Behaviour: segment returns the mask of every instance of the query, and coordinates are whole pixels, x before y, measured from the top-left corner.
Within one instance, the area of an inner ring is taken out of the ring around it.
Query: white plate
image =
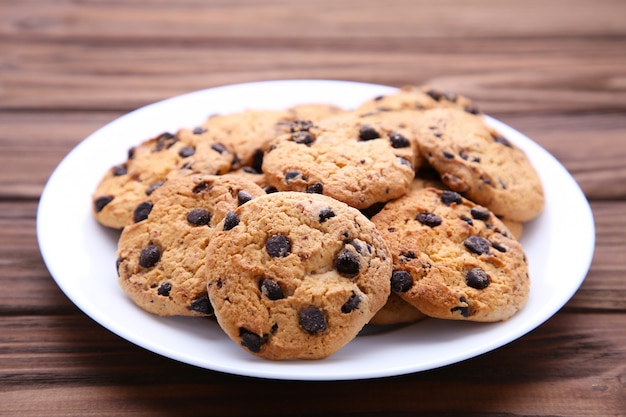
[[[556,159],[527,137],[502,123],[487,117],[489,123],[526,152],[540,174],[546,192],[546,209],[539,217],[526,225],[522,241],[529,260],[532,286],[528,302],[523,310],[506,322],[483,324],[429,319],[409,326],[358,337],[334,355],[324,360],[275,362],[257,358],[238,347],[224,335],[215,322],[207,319],[177,317],[164,318],[146,313],[134,305],[118,286],[115,266],[117,234],[96,224],[91,214],[91,195],[107,168],[125,160],[129,147],[165,131],[175,131],[182,127],[195,127],[212,114],[240,111],[246,108],[281,109],[298,103],[323,102],[351,108],[369,98],[395,90],[391,87],[351,82],[316,80],[288,80],[241,84],[209,89],[171,98],[136,110],[110,123],[89,136],[67,155],[53,173],[43,192],[38,209],[37,231],[40,248],[47,267],[61,289],[82,311],[106,328],[133,343],[158,354],[207,369],[246,376],[300,380],[343,380],[390,376],[428,370],[468,359],[505,345],[534,329],[556,313],[574,294],[586,276],[594,250],[595,232],[591,209],[576,182]]]

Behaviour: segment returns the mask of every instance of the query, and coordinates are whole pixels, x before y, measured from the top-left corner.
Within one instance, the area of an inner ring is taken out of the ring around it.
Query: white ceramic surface
[[[215,322],[205,319],[176,317],[166,318],[148,314],[134,305],[118,286],[115,268],[115,257],[117,233],[100,226],[91,216],[91,194],[107,169],[125,160],[128,148],[165,131],[173,132],[183,127],[193,128],[212,114],[233,112],[247,109],[282,109],[291,105],[315,102],[331,103],[350,109],[369,98],[394,91],[391,87],[353,82],[318,80],[285,80],[232,85],[204,90],[172,98],[141,108],[115,120],[90,135],[66,156],[53,173],[43,192],[38,209],[37,232],[41,253],[51,274],[64,293],[85,313],[106,328],[133,343],[158,354],[203,368],[240,375],[291,380],[343,380],[392,376],[428,370],[468,359],[505,345],[534,329],[555,314],[576,292],[588,272],[595,244],[594,222],[589,205],[576,182],[556,159],[529,138],[497,120],[486,116],[487,122],[525,151],[540,174],[546,193],[546,211],[525,226],[522,242],[529,260],[532,286],[528,302],[522,311],[506,322],[485,324],[430,319],[404,327],[357,337],[340,351],[325,360],[272,362],[255,357],[237,346],[224,335]]]

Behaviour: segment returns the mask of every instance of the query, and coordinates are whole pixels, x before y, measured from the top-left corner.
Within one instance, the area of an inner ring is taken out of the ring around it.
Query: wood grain
[[[415,411],[434,412],[444,409],[451,415],[544,415],[557,408],[564,415],[610,415],[624,403],[624,383],[626,334],[615,335],[615,329],[625,324],[621,316],[609,314],[564,314],[555,317],[525,337],[486,355],[452,366],[422,373],[382,380],[320,383],[276,381],[228,376],[176,363],[135,347],[104,330],[83,316],[11,317],[0,322],[0,335],[6,335],[9,330],[12,337],[0,336],[0,364],[5,380],[0,391],[0,413],[6,416],[18,411],[32,417],[45,408],[48,416],[89,415],[90,410],[115,410],[115,415],[191,415],[203,408],[203,415],[315,415],[328,410],[326,404],[333,404],[333,413],[375,415],[382,406],[393,415],[409,415]],[[3,353],[18,350],[22,352],[19,356]],[[248,407],[235,406],[244,400]],[[318,397],[325,401],[311,401]]]
[[[626,2],[620,0],[430,1],[418,0],[360,1],[217,0],[0,0],[0,289],[0,416],[248,416],[310,416],[330,413],[347,416],[408,416],[417,414],[447,416],[626,416],[626,161]],[[47,179],[68,152],[93,131],[133,109],[171,96],[214,86],[242,82],[317,77],[394,85],[425,84],[470,96],[482,110],[529,136],[558,159],[578,182],[592,206],[596,228],[596,245],[590,272],[572,299],[553,317],[533,331],[510,344],[471,360],[427,372],[376,380],[325,382],[274,381],[225,375],[172,361],[133,345],[100,326],[74,306],[53,281],[38,250],[36,231],[37,203]]]
[[[269,40],[257,39],[250,44],[214,47],[215,41],[188,44],[182,49],[179,43],[169,44],[113,44],[53,43],[48,40],[25,41],[21,40],[0,41],[5,69],[2,74],[3,93],[0,97],[0,109],[61,109],[72,110],[88,108],[128,110],[175,95],[223,84],[285,78],[319,78],[362,81],[399,86],[410,84],[430,84],[438,88],[462,93],[479,101],[485,112],[624,111],[626,78],[622,69],[626,66],[622,39],[568,39],[552,43],[545,40],[505,39],[499,41],[478,39],[466,42],[450,51],[450,45],[437,40],[422,39],[406,44],[391,41],[375,47],[377,41],[341,39],[342,49],[333,38],[319,44],[304,45],[299,42],[278,47]],[[595,49],[599,42],[602,54]]]
[[[626,4],[618,0],[595,1],[592,8],[586,0],[503,2],[496,1],[456,2],[393,1],[384,3],[352,1],[307,3],[284,0],[259,3],[182,1],[78,2],[6,0],[0,4],[0,42],[3,92],[0,96],[1,109],[129,109],[178,94],[222,84],[282,78],[328,78],[382,83],[396,86],[426,83],[468,95],[482,102],[485,111],[624,111],[626,100],[626,57],[623,51],[626,29],[620,18],[626,14]]]

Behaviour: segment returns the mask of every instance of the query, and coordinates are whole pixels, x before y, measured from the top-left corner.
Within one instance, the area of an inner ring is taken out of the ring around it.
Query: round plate
[[[485,116],[488,123],[525,151],[540,174],[545,189],[546,205],[543,214],[525,225],[522,241],[529,261],[532,286],[528,302],[522,310],[508,321],[488,324],[429,319],[407,326],[359,336],[330,358],[314,361],[267,361],[250,354],[234,344],[212,320],[184,317],[159,317],[145,312],[132,303],[118,286],[115,265],[118,233],[100,226],[91,215],[91,195],[107,169],[124,161],[129,148],[165,131],[174,132],[183,127],[195,127],[212,114],[237,112],[246,109],[283,109],[291,105],[318,102],[353,108],[364,100],[396,90],[386,86],[351,82],[320,80],[286,80],[232,85],[204,90],[172,98],[138,109],[106,125],[85,139],[64,158],[50,178],[41,197],[37,218],[37,233],[41,252],[48,269],[63,292],[85,313],[106,328],[133,343],[158,354],[206,369],[240,375],[280,379],[307,380],[342,380],[392,376],[428,370],[468,359],[500,347],[526,334],[555,314],[574,294],[586,276],[593,255],[595,236],[592,212],[580,188],[562,165],[545,150],[527,137],[501,122]]]

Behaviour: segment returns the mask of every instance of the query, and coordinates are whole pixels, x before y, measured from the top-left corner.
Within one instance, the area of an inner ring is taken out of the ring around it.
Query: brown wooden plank
[[[347,79],[396,85],[425,83],[467,94],[484,103],[485,110],[534,111],[556,110],[624,109],[623,72],[626,58],[622,52],[626,31],[620,17],[626,13],[626,5],[618,0],[604,0],[592,3],[582,0],[507,2],[490,1],[429,3],[397,0],[380,7],[378,2],[345,1],[299,2],[280,1],[262,2],[148,2],[143,1],[66,3],[51,1],[13,0],[0,3],[0,46],[2,50],[0,79],[3,85],[0,108],[69,108],[128,109],[181,93],[227,83],[283,78],[316,78]]]
[[[298,39],[290,41],[257,39],[251,44],[236,44],[226,48],[216,39],[180,47],[179,43],[87,43],[79,40],[59,43],[46,40],[0,40],[3,64],[0,73],[3,89],[0,99],[0,109],[131,109],[175,95],[223,84],[283,78],[315,78],[342,79],[396,85],[429,83],[436,87],[465,94],[479,102],[485,111],[525,111],[530,112],[624,110],[623,70],[626,66],[626,57],[622,53],[623,39],[569,39],[552,41],[523,39],[475,40],[456,46],[447,42],[427,39],[395,42],[363,41],[355,38],[329,39],[317,44],[301,43]],[[489,72],[484,69],[485,61],[489,62]]]
[[[531,333],[506,346],[476,358],[440,369],[395,378],[347,382],[293,382],[234,377],[183,365],[135,347],[81,316],[11,317],[0,321],[0,368],[4,377],[0,389],[0,415],[15,415],[16,410],[28,416],[106,415],[196,415],[200,409],[207,415],[318,415],[323,412],[369,415],[378,415],[382,411],[408,415],[417,411],[469,415],[570,415],[583,416],[614,415],[625,402],[624,379],[626,368],[626,332],[614,332],[625,325],[624,316],[611,314],[559,314]],[[135,374],[127,374],[130,367]]]
[[[4,16],[0,29],[0,33],[6,36],[37,37],[48,36],[58,39],[98,36],[123,41],[134,38],[145,39],[190,39],[210,37],[249,38],[259,37],[280,38],[287,36],[304,38],[339,37],[349,34],[355,37],[371,38],[373,31],[387,38],[414,36],[426,38],[440,36],[463,39],[477,37],[497,36],[504,33],[516,36],[594,36],[623,35],[626,29],[621,18],[626,12],[626,6],[620,0],[597,0],[592,4],[584,0],[562,0],[547,2],[536,0],[503,3],[496,0],[482,0],[469,3],[456,1],[418,2],[407,0],[394,0],[386,2],[383,8],[377,1],[350,0],[339,2],[324,0],[313,3],[275,0],[261,2],[184,0],[175,2],[146,0],[91,2],[60,2],[52,0],[4,0],[0,7],[0,15]]]
[[[20,113],[0,112],[0,125],[4,127],[0,133],[0,198],[38,198],[54,169],[62,160],[77,144],[94,131],[120,115],[120,113],[72,112],[30,112]]]

